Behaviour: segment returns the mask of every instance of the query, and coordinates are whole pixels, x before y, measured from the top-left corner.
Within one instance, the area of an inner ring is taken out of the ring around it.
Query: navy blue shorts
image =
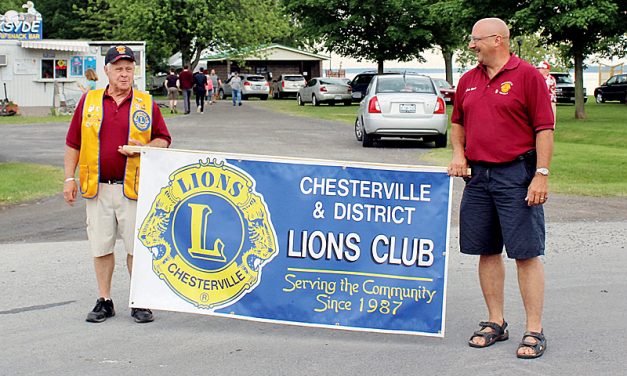
[[[508,257],[514,259],[526,259],[543,255],[545,247],[545,227],[543,205],[529,206],[525,200],[528,187],[535,173],[535,158],[519,159],[511,163],[498,165],[488,165],[469,162],[473,176],[467,178],[460,209],[460,244],[461,252],[466,254],[485,255],[501,254],[504,245]]]

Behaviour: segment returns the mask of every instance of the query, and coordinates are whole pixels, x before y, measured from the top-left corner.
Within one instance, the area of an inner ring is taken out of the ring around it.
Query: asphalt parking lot
[[[462,374],[615,375],[626,373],[627,325],[623,317],[627,307],[626,253],[627,235],[627,200],[623,198],[598,198],[552,195],[547,207],[547,231],[545,329],[549,348],[542,358],[532,361],[516,360],[515,352],[524,328],[524,314],[518,291],[513,263],[507,262],[506,313],[511,331],[510,340],[486,349],[471,349],[465,343],[484,316],[483,301],[476,276],[476,259],[457,253],[456,210],[452,222],[445,339],[413,336],[341,331],[269,324],[172,312],[156,312],[156,321],[146,325],[135,324],[128,313],[128,277],[120,256],[116,266],[113,295],[118,315],[102,324],[85,323],[84,318],[95,302],[95,282],[84,229],[84,204],[80,200],[74,208],[66,206],[60,195],[21,205],[0,208],[0,287],[0,331],[3,345],[0,360],[0,374],[93,375],[127,374],[310,375],[458,375]],[[309,119],[266,111],[262,102],[250,100],[235,109],[226,100],[210,107],[203,113],[167,119],[175,148],[224,152],[398,164],[420,164],[420,156],[432,146],[416,141],[393,141],[366,150],[355,140],[351,124]],[[66,123],[24,125],[0,125],[0,161],[24,161],[62,166]],[[455,181],[454,208],[458,206],[461,182]]]

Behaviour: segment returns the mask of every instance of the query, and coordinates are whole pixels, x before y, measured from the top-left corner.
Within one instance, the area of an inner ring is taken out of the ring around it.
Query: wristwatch
[[[549,169],[547,168],[537,168],[536,171],[536,173],[544,176],[549,176]]]

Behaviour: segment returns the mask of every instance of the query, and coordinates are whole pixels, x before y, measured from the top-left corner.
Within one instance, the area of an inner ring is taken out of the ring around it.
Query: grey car
[[[296,96],[300,88],[304,87],[307,83],[303,75],[297,74],[282,74],[275,80],[273,80],[271,89],[273,98],[278,99],[289,96]]]
[[[344,105],[352,105],[351,87],[344,80],[337,78],[316,77],[311,79],[307,84],[307,85],[299,90],[297,96],[297,101],[299,105],[304,106],[305,103],[311,103],[315,106],[318,106],[322,103],[327,103],[334,106],[337,103],[344,103]]]
[[[424,141],[434,141],[436,147],[446,147],[448,118],[444,99],[431,78],[423,75],[395,74],[376,75],[370,83],[361,102],[355,124],[355,133],[357,140],[362,142],[364,147],[372,146],[375,140],[385,137],[420,138]]]
[[[241,80],[241,96],[243,100],[252,97],[257,97],[263,100],[267,100],[269,95],[270,88],[268,82],[263,75],[253,74],[240,74]],[[218,90],[218,94],[220,99],[226,98],[232,96],[232,90],[228,80],[222,83]]]

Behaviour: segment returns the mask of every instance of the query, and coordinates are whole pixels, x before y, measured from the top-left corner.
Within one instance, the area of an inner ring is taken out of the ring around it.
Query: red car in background
[[[440,92],[444,97],[446,104],[454,105],[455,94],[456,90],[454,86],[452,86],[449,82],[444,79],[438,78],[433,78],[433,80]]]

